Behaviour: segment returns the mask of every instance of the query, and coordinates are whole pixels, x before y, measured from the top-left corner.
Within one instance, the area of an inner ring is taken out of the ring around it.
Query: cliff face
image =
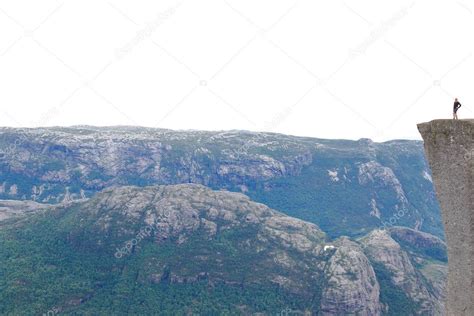
[[[473,182],[474,178],[474,120],[438,120],[418,125],[419,130],[425,140],[425,150],[432,170],[435,187],[442,211],[448,247],[449,267],[447,308],[447,315],[474,315],[474,266],[473,262],[474,254],[474,208],[472,196],[474,192]]]

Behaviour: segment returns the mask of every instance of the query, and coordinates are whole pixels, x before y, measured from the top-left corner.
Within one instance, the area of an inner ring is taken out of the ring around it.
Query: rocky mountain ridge
[[[379,227],[404,226],[430,233],[443,238],[443,229],[429,169],[424,158],[422,143],[417,141],[396,141],[377,143],[364,139],[357,141],[329,140],[264,133],[237,131],[210,132],[200,131],[177,131],[132,127],[96,127],[83,126],[68,128],[48,128],[26,129],[0,128],[0,199],[26,200],[54,204],[89,197],[108,187],[116,185],[145,185],[191,183],[202,184],[215,189],[224,189],[244,193],[253,199],[298,218],[315,223],[334,238],[345,235],[355,237],[364,235]]]
[[[186,311],[209,312],[206,302],[221,311],[237,312],[249,315],[258,312],[270,314],[286,310],[317,315],[404,315],[421,314],[442,315],[442,293],[437,293],[427,271],[443,262],[422,252],[400,245],[394,238],[421,247],[442,247],[445,243],[433,236],[404,228],[375,231],[357,241],[344,237],[331,241],[318,226],[289,216],[252,201],[246,195],[225,191],[214,191],[202,185],[183,184],[166,186],[107,188],[90,199],[50,206],[47,211],[35,214],[28,211],[0,222],[0,245],[4,250],[0,256],[1,273],[5,276],[0,283],[0,288],[9,288],[0,294],[1,302],[9,302],[0,309],[0,313],[30,313],[53,308],[63,313],[104,313],[125,314],[123,307],[128,306],[127,314],[143,312],[154,306],[165,314],[168,307],[178,314]],[[169,291],[182,296],[182,303],[156,306],[156,296],[167,302]],[[191,302],[187,293],[192,288],[201,299]],[[117,300],[117,295],[132,290],[131,285],[136,293]],[[18,298],[31,300],[29,305],[18,304]],[[254,288],[265,289],[264,300]],[[226,302],[219,298],[219,290],[226,293]],[[35,270],[29,270],[34,260]],[[56,284],[47,283],[53,277]],[[17,252],[18,246],[27,251]],[[398,296],[386,295],[394,291]],[[41,290],[41,295],[31,290]],[[0,208],[0,215],[7,210]]]

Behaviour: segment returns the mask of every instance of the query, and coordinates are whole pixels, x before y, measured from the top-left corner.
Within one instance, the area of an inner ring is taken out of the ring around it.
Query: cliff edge
[[[447,241],[449,262],[447,311],[447,315],[474,315],[474,210],[473,199],[474,189],[473,185],[474,177],[474,120],[435,120],[428,123],[419,124],[418,128],[424,140],[426,155],[432,170],[436,192],[441,206]]]

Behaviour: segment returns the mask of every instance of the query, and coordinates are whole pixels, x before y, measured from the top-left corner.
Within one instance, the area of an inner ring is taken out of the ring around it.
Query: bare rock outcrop
[[[418,306],[417,314],[424,315],[443,315],[443,308],[442,301],[431,292],[424,283],[421,276],[410,259],[410,257],[394,239],[390,235],[387,231],[381,230],[377,230],[372,232],[361,240],[361,243],[368,256],[371,261],[384,267],[390,274],[392,283],[398,288],[402,289],[404,293],[414,301]]]
[[[349,315],[372,316],[381,315],[381,305],[379,301],[380,291],[380,287],[373,269],[370,262],[359,245],[345,237],[343,237],[335,243],[336,251],[329,261],[325,272],[328,280],[322,296],[321,309],[321,315]]]
[[[32,201],[24,201],[4,200],[0,200],[0,222],[12,218],[17,218],[26,215],[35,213],[50,207],[50,205],[37,203]]]
[[[428,123],[419,124],[418,128],[425,142],[425,150],[432,170],[435,187],[442,210],[448,248],[449,266],[448,286],[447,315],[474,315],[474,223],[473,187],[474,175],[474,120],[436,120]]]

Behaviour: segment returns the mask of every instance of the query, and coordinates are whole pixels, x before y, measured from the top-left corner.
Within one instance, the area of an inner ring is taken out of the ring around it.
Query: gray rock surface
[[[327,236],[314,224],[290,217],[251,200],[243,194],[225,191],[214,191],[204,186],[195,184],[180,184],[182,185],[154,186],[141,188],[129,186],[108,188],[89,200],[72,206],[80,209],[71,222],[79,223],[72,229],[73,243],[80,243],[85,239],[84,234],[90,236],[95,235],[94,244],[87,247],[100,247],[104,244],[105,236],[109,236],[118,247],[130,240],[137,239],[137,232],[148,232],[147,236],[153,239],[157,246],[172,243],[177,251],[182,252],[169,259],[168,265],[174,266],[171,277],[172,283],[194,283],[199,279],[199,275],[205,273],[209,281],[241,284],[239,280],[244,274],[229,269],[229,265],[245,266],[245,271],[253,271],[249,283],[278,285],[290,292],[311,297],[314,289],[321,277],[325,255],[322,250]],[[227,235],[231,235],[230,242],[225,251],[217,251],[219,242]],[[149,279],[158,279],[166,266],[158,266]],[[231,249],[240,255],[233,257],[226,251]],[[189,245],[199,243],[199,247],[186,250]],[[186,262],[177,263],[186,257]]]
[[[50,207],[50,205],[37,203],[32,201],[26,201],[4,200],[0,200],[0,222],[12,218],[16,218],[27,215],[35,213]]]
[[[418,128],[425,142],[425,149],[433,174],[436,192],[441,205],[448,247],[449,266],[447,311],[447,315],[474,315],[474,229],[473,225],[474,215],[473,195],[474,191],[473,185],[474,177],[474,120],[436,120],[428,123],[419,124]]]
[[[321,315],[353,315],[366,316],[381,315],[381,305],[379,301],[380,291],[380,286],[370,262],[359,245],[345,237],[343,237],[335,243],[336,251],[329,261],[325,271],[328,284],[323,293],[321,305]]]
[[[387,231],[379,230],[375,230],[360,241],[364,249],[371,261],[383,265],[385,269],[391,273],[392,284],[399,288],[419,306],[418,314],[425,315],[443,315],[443,309],[442,300],[433,293],[424,283],[421,276],[410,259],[409,255],[401,247],[390,235]]]

